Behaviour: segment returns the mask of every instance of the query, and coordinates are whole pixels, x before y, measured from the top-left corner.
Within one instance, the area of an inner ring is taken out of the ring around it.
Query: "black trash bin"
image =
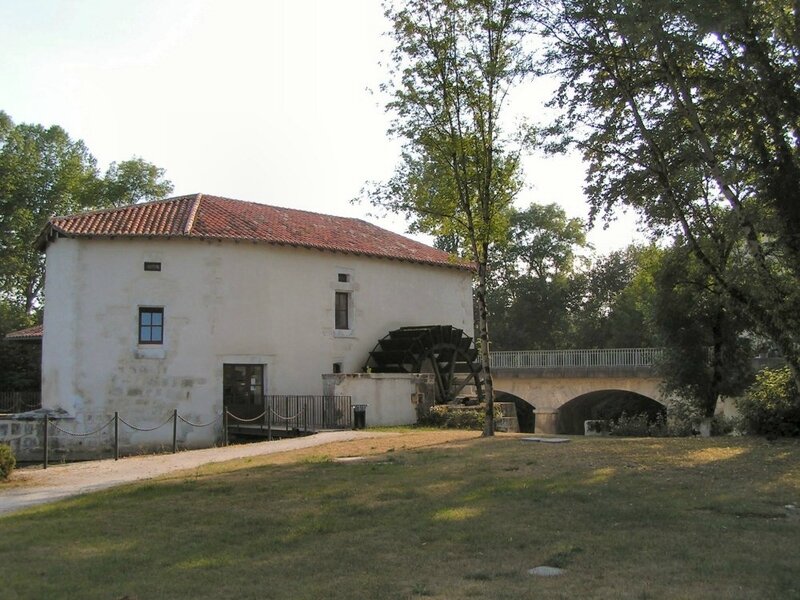
[[[366,411],[367,405],[359,404],[357,405],[353,405],[353,429],[364,429],[366,426]]]

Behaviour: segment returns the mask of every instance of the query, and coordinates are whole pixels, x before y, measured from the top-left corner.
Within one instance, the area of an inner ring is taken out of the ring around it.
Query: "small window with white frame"
[[[138,343],[144,345],[159,345],[163,344],[164,336],[164,307],[139,307],[138,328]]]

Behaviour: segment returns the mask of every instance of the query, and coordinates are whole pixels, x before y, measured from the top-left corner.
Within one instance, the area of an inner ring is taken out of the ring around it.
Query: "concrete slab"
[[[546,566],[539,566],[529,570],[528,573],[531,575],[547,577],[553,576],[557,576],[562,575],[565,571],[562,569],[556,567]]]

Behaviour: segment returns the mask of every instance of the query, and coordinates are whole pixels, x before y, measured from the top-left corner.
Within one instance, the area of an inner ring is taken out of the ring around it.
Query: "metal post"
[[[224,415],[223,438],[223,445],[228,446],[228,413],[227,409],[224,409]]]
[[[43,464],[43,468],[46,469],[48,468],[48,430],[49,418],[46,413],[43,418],[43,443],[44,449]]]
[[[119,421],[118,412],[115,410],[114,417],[114,461],[118,460],[119,456]]]
[[[271,416],[272,408],[270,404],[270,412],[267,417],[268,435],[268,441],[272,441],[272,435],[271,420],[272,422]]]
[[[173,432],[172,451],[174,455],[177,451],[177,422],[178,418],[177,413],[177,409],[173,409]]]

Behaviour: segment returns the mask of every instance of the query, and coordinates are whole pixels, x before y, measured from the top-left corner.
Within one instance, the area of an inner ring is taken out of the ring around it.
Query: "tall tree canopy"
[[[112,162],[106,172],[102,184],[103,203],[112,206],[122,206],[160,199],[165,197],[172,192],[173,186],[171,182],[164,179],[165,170],[138,157],[133,158],[119,163]]]
[[[105,176],[100,176],[95,159],[81,140],[72,140],[65,130],[57,126],[46,127],[32,124],[15,124],[7,114],[0,110],[0,297],[9,325],[25,321],[24,315],[31,315],[41,303],[44,280],[44,258],[32,244],[49,218],[55,214],[64,215],[87,209],[105,207],[161,197],[171,192],[173,184],[163,179],[164,171],[139,158],[112,164]]]
[[[679,238],[673,246],[664,253],[656,278],[656,292],[653,303],[653,319],[665,348],[663,360],[659,367],[664,378],[664,386],[667,392],[686,399],[700,410],[703,417],[712,418],[720,396],[738,397],[752,381],[752,355],[750,341],[746,334],[749,324],[718,283],[699,262],[685,242]],[[717,266],[722,270],[735,269],[735,248],[723,241],[727,247],[715,252],[726,260]],[[714,244],[719,241],[706,239],[701,243]]]
[[[564,210],[555,204],[543,205],[533,204],[524,210],[511,209],[508,241],[496,245],[492,255],[491,265],[492,274],[489,296],[490,315],[493,323],[493,350],[567,348],[572,342],[572,319],[582,300],[585,278],[575,263],[580,262],[577,251],[587,247],[583,221],[568,218]]]
[[[529,71],[529,57],[523,46],[525,24],[529,14],[529,0],[400,0],[385,5],[394,42],[389,79],[382,89],[391,96],[387,108],[394,116],[390,132],[404,140],[401,161],[392,179],[369,192],[372,203],[409,216],[415,229],[462,242],[460,251],[477,265],[476,298],[482,363],[486,386],[487,414],[485,435],[493,435],[493,389],[489,358],[489,332],[486,299],[490,251],[494,242],[505,237],[508,224],[508,209],[520,186],[518,131],[504,128],[503,114],[508,93]]]
[[[564,110],[559,133],[568,133],[562,141],[580,147],[589,165],[587,192],[595,216],[623,204],[636,207],[655,232],[681,236],[724,294],[744,311],[754,326],[774,340],[793,369],[796,381],[800,386],[800,323],[796,307],[800,298],[800,201],[800,8],[790,0],[705,0],[540,0],[538,20],[550,43],[545,65],[563,78],[555,103]],[[735,234],[736,245],[747,254],[738,271],[719,269],[718,244],[703,244],[701,240],[720,236]]]
[[[648,347],[660,344],[652,327],[652,307],[656,293],[654,279],[659,268],[661,252],[657,247],[650,245],[646,246],[633,245],[595,258],[594,263],[585,274],[582,300],[574,320],[573,347],[584,348],[621,348]]]

